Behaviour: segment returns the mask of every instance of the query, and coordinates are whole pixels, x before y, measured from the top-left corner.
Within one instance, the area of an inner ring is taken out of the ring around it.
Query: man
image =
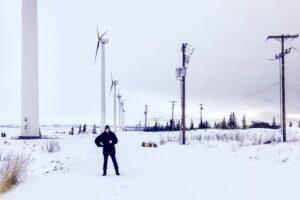
[[[116,160],[115,153],[116,155],[115,148],[115,144],[119,143],[118,142],[118,140],[114,132],[111,131],[109,126],[107,124],[103,133],[95,139],[95,142],[98,147],[103,147],[103,154],[104,158],[103,169],[103,175],[101,176],[106,176],[107,169],[107,165],[108,157],[110,156],[114,165],[115,171],[117,176],[121,175],[119,173],[118,164]]]

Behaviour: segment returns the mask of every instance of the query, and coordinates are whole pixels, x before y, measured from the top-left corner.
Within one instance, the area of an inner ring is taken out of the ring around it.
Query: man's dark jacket
[[[106,155],[110,154],[114,155],[115,153],[115,147],[114,145],[118,143],[118,140],[114,132],[111,131],[107,133],[105,132],[101,133],[95,140],[96,145],[99,147],[103,147],[103,154]],[[113,143],[109,143],[109,140],[113,141],[111,142]]]

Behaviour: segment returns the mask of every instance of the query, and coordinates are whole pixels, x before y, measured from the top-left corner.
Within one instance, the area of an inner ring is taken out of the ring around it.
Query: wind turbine
[[[125,110],[123,106],[122,114],[123,112],[122,119],[122,126],[124,130],[125,120]]]
[[[120,90],[117,96],[119,105],[119,128],[121,128],[121,101],[122,95],[120,95]]]
[[[111,75],[111,85],[110,94],[113,88],[114,90],[114,130],[116,133],[116,125],[117,127],[116,122],[116,101],[117,97],[116,92],[116,86],[118,85],[118,81],[113,79],[112,73]]]
[[[97,33],[98,39],[96,51],[95,58],[95,63],[96,61],[98,52],[100,44],[101,43],[102,56],[101,57],[102,60],[101,65],[101,124],[103,128],[106,124],[106,104],[105,85],[105,43],[106,45],[109,41],[109,39],[102,38],[104,37],[104,35],[109,31],[105,31],[100,37],[98,28],[97,26]]]
[[[120,104],[120,108],[121,114],[120,112],[121,116],[121,130],[123,130],[124,126],[123,128],[124,124],[124,100],[122,100]]]

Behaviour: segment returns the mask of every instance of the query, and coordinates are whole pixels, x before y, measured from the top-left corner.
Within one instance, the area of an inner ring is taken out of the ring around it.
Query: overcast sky
[[[97,40],[96,31],[97,23],[101,32],[109,30],[107,36],[110,40],[106,47],[107,73],[107,91],[109,95],[110,77],[111,72],[120,83],[119,87],[125,99],[126,119],[127,124],[136,124],[144,119],[144,104],[149,104],[149,118],[169,119],[171,112],[170,100],[180,100],[179,83],[175,77],[175,68],[180,67],[181,61],[181,42],[187,42],[196,48],[188,67],[187,88],[187,113],[189,118],[193,118],[195,122],[199,122],[199,102],[204,104],[204,118],[214,122],[234,111],[239,119],[245,114],[249,122],[254,119],[271,121],[274,115],[279,120],[279,85],[247,99],[243,99],[279,81],[279,68],[278,61],[269,61],[281,49],[278,41],[264,41],[268,35],[286,33],[295,34],[300,32],[300,0],[227,0],[200,1],[196,0],[145,0],[106,0],[54,0],[48,1],[38,0],[40,109],[40,120],[41,124],[58,123],[100,123],[100,73],[101,59],[94,65],[94,57]],[[21,0],[0,0],[0,65],[1,69],[0,84],[0,124],[20,123],[21,45]],[[300,121],[300,39],[286,42],[287,47],[292,46],[299,49],[299,52],[294,51],[286,57],[287,112],[289,120]],[[107,95],[107,119],[111,123],[113,114],[113,97]],[[180,115],[180,105],[176,104],[176,117]]]

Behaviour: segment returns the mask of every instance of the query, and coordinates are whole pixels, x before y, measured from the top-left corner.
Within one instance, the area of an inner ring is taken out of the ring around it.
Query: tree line
[[[202,121],[198,124],[194,124],[192,118],[189,126],[187,126],[187,130],[206,129],[214,128],[217,129],[240,129],[257,128],[261,128],[276,129],[280,128],[280,125],[276,122],[276,118],[274,117],[271,123],[263,121],[258,121],[254,120],[249,124],[247,124],[246,116],[244,114],[242,119],[239,124],[239,122],[234,112],[231,112],[228,118],[224,117],[221,121],[215,121],[212,127],[208,121]],[[144,131],[154,132],[159,131],[179,131],[181,128],[181,121],[179,120],[170,120],[164,125],[155,120],[154,126],[150,126],[146,127]],[[289,126],[291,127],[294,125],[290,121]],[[300,120],[298,126],[300,129]]]

